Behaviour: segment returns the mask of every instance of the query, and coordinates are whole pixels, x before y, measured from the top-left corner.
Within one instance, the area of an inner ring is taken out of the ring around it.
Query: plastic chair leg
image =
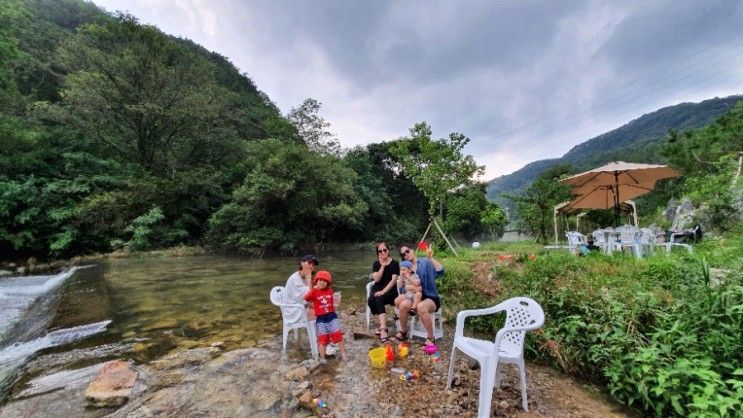
[[[501,374],[500,376],[501,369],[501,363],[499,362],[496,366],[495,375],[495,379],[494,388],[498,388],[500,385]]]
[[[283,347],[282,352],[284,352],[286,351],[288,336],[289,329],[285,327],[283,329]]]
[[[293,331],[295,342],[297,342],[299,341],[298,330],[297,328],[294,328]]]
[[[450,390],[453,377],[454,366],[456,357],[456,346],[453,346],[452,349],[449,367],[448,372],[446,388]]]
[[[370,328],[370,321],[371,313],[369,308],[367,305],[366,312],[366,326],[367,332]]]
[[[485,365],[481,363],[480,390],[479,397],[478,418],[489,418],[493,392],[493,381],[494,377],[492,367],[486,361]]]
[[[526,386],[525,366],[523,359],[518,365],[520,377],[520,383],[522,399],[522,406],[525,411],[528,411],[528,406]]]
[[[316,320],[312,320],[308,322],[308,328],[307,328],[311,351],[312,355],[314,359],[319,359],[319,352],[317,339],[316,332]]]

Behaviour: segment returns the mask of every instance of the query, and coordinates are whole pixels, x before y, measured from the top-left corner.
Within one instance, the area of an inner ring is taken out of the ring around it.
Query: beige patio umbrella
[[[619,207],[620,203],[648,193],[654,189],[657,180],[680,176],[679,172],[665,165],[660,165],[633,163],[619,161],[610,163],[559,181],[572,186],[571,194],[573,198],[570,204],[570,208],[592,208],[605,209],[615,207],[617,226],[619,222]]]

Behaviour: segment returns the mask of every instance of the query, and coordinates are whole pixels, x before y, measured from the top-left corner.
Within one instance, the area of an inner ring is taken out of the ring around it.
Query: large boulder
[[[89,405],[95,407],[117,407],[126,403],[129,399],[135,382],[137,377],[137,371],[133,369],[128,363],[122,360],[115,360],[105,364],[95,379],[90,383],[85,392],[85,397]]]

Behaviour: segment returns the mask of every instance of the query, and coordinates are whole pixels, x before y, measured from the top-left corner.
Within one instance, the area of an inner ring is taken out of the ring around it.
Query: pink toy
[[[436,345],[434,344],[426,344],[423,349],[427,353],[425,354],[431,355],[437,352],[438,351]]]

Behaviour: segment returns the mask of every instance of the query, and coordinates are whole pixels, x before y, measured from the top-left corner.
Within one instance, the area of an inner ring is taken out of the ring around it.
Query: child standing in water
[[[417,308],[422,298],[422,289],[419,277],[411,270],[413,266],[411,261],[405,260],[399,263],[400,269],[400,274],[397,278],[397,284],[399,295],[395,302],[396,307],[399,303],[398,299],[402,299],[406,298],[412,302],[412,307],[410,311],[411,316],[417,314]]]
[[[318,271],[312,283],[311,287],[305,295],[304,299],[309,302],[313,302],[314,310],[316,317],[316,327],[319,346],[320,362],[325,362],[326,349],[330,341],[339,345],[343,360],[347,358],[339,319],[336,313],[333,299],[332,280],[331,274],[326,271]]]

